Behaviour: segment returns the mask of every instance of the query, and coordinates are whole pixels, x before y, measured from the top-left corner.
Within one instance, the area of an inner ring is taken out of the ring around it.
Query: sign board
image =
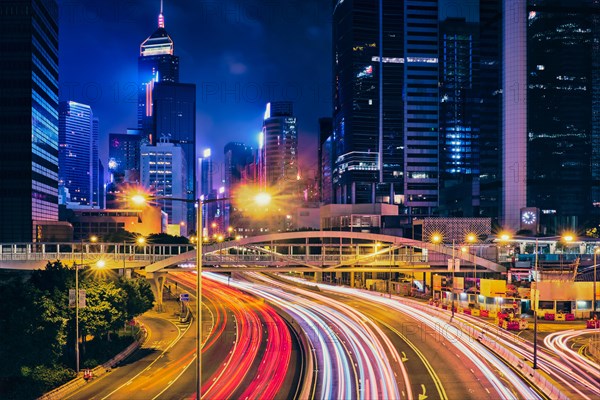
[[[75,289],[69,289],[69,307],[73,307],[73,309],[76,305],[76,293]]]
[[[448,259],[448,271],[452,271],[454,266],[454,271],[457,272],[461,271],[460,270],[460,259],[454,259],[454,263],[452,259]]]
[[[489,297],[504,297],[506,294],[506,280],[480,279],[480,292],[482,296]]]
[[[463,292],[464,290],[464,278],[462,277],[456,277],[454,278],[453,287],[454,285],[453,290],[455,292]]]
[[[80,289],[78,298],[79,308],[85,308],[86,306],[86,291],[82,289]],[[76,307],[76,293],[75,289],[69,289],[69,307],[73,308]]]
[[[433,290],[436,291],[441,291],[442,287],[442,276],[440,275],[434,275],[433,278]]]
[[[189,302],[189,294],[187,293],[181,293],[180,296],[180,301],[185,302]]]
[[[85,308],[86,306],[86,291],[84,290],[79,290],[79,308]]]

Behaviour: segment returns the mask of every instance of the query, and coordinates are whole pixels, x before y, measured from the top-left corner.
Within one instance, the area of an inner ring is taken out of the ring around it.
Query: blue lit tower
[[[58,221],[58,6],[55,0],[3,0],[0,6],[0,114],[0,242],[27,242],[37,238],[34,221]]]
[[[139,84],[138,103],[138,128],[142,129],[147,138],[152,142],[158,141],[154,136],[152,95],[155,83],[160,82],[170,82],[175,83],[179,82],[179,57],[174,55],[174,43],[165,28],[165,23],[163,13],[163,2],[161,0],[160,13],[158,19],[158,27],[154,33],[145,40],[140,47],[140,53],[138,61],[138,80]]]
[[[84,205],[93,205],[93,175],[92,153],[93,139],[93,113],[90,106],[71,101],[59,103],[59,184],[65,187],[69,192],[71,201]]]

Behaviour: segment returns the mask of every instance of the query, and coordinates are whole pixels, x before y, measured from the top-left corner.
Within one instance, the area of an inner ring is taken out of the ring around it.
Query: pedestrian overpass
[[[459,259],[461,272],[471,271],[475,268],[481,272],[505,272],[506,268],[496,262],[450,246],[425,242],[394,236],[369,233],[338,231],[299,231],[264,235],[203,245],[202,252],[203,272],[313,272],[317,280],[324,273],[350,273],[352,281],[355,273],[377,272],[392,273],[435,272],[448,272],[448,262],[453,258]],[[153,288],[160,304],[164,285],[169,269],[185,267],[195,268],[196,248],[192,245],[175,245],[123,243],[30,243],[0,244],[0,269],[42,269],[48,261],[59,260],[67,264],[87,265],[93,267],[101,260],[105,268],[116,269],[143,269]]]
[[[452,258],[460,259],[461,269],[471,270],[475,265],[480,271],[505,272],[506,268],[495,262],[449,246],[387,235],[339,231],[300,231],[256,236],[235,240],[203,245],[203,267],[205,271],[216,272],[253,271],[342,272],[389,272],[420,271],[424,269],[434,272],[447,271],[448,260]],[[42,269],[48,261],[60,260],[68,264],[88,265],[93,266],[101,259],[107,268],[115,269],[126,268],[143,268],[148,272],[157,272],[180,266],[195,264],[196,250],[194,245],[184,244],[177,245],[169,244],[101,243],[74,242],[70,243],[26,243],[0,244],[0,269]]]

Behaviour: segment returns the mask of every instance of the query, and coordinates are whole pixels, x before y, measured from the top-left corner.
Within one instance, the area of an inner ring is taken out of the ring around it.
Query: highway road
[[[263,399],[286,398],[297,390],[300,379],[295,367],[298,362],[298,345],[292,338],[285,322],[271,307],[251,296],[225,285],[205,280],[204,297],[203,398],[232,398]],[[148,312],[139,319],[147,326],[149,336],[144,345],[120,366],[97,380],[93,380],[68,398],[73,399],[174,399],[195,398],[195,326],[179,323],[179,305],[172,301],[165,303],[165,313]],[[184,272],[173,276],[180,288],[187,285],[193,294],[195,288],[195,274]]]
[[[450,325],[447,319],[436,316],[434,312],[426,312],[408,304],[401,298],[388,299],[380,294],[352,288],[331,286],[322,284],[310,284],[317,287],[321,293],[325,292],[348,296],[355,299],[359,298],[373,305],[376,304],[382,306],[390,315],[403,314],[411,317],[433,331],[438,332],[444,336],[447,344],[451,344],[452,351],[459,357],[464,357],[463,366],[451,372],[465,374],[466,379],[471,374],[477,375],[482,382],[483,391],[477,391],[477,387],[473,388],[478,398],[488,396],[492,398],[527,399],[546,398],[541,391],[524,381],[522,376],[512,365],[508,365],[475,339],[460,332],[456,325]],[[477,366],[472,370],[464,368],[470,362]],[[304,280],[296,279],[293,281],[307,284]],[[409,381],[413,381],[413,376],[409,373]],[[454,390],[460,390],[460,382]],[[446,379],[452,379],[450,374]],[[443,369],[449,370],[447,365]],[[422,393],[418,394],[422,397]]]

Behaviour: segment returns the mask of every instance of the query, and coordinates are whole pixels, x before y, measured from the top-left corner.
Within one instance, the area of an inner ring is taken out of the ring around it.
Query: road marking
[[[421,394],[419,394],[418,398],[419,400],[423,400],[427,399],[428,396],[426,396],[426,388],[424,384],[421,384],[421,386],[423,393]]]
[[[488,388],[486,387],[484,388],[488,394],[491,394]]]
[[[405,352],[404,351],[400,352],[402,353],[402,359],[400,359],[404,362],[408,361],[408,359]]]

